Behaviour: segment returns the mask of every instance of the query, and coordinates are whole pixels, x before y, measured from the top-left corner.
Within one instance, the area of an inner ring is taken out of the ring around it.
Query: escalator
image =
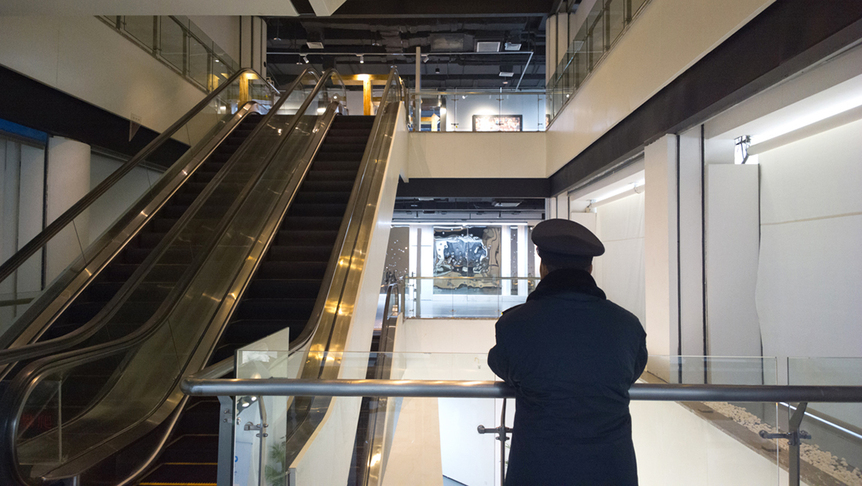
[[[251,280],[211,359],[209,365],[232,356],[241,347],[288,327],[292,336],[301,335],[309,323],[339,231],[374,120],[371,116],[337,116],[328,131],[294,200],[278,229],[278,233]],[[215,484],[220,410],[218,401],[210,398],[192,398],[188,403],[162,455],[142,481],[140,485],[161,485],[194,483]]]
[[[118,292],[167,234],[194,201],[203,191],[261,120],[261,115],[252,113],[245,118],[201,165],[190,178],[160,209],[141,230],[109,263],[94,280],[54,322],[37,342],[60,337],[83,326],[96,316]],[[192,260],[186,252],[174,256],[172,262],[165,262],[155,271],[169,274],[176,271],[171,265]],[[154,294],[150,300],[140,303],[140,307],[129,310],[136,313],[153,313],[153,306],[160,303],[164,295]],[[164,285],[158,287],[161,292],[166,292],[172,279],[165,279]],[[122,337],[115,332],[113,336],[106,334],[105,339]]]
[[[140,234],[116,262],[118,270],[104,270],[106,276],[129,275],[141,270],[122,266],[139,261],[147,264],[148,280],[119,307],[85,302],[74,311],[110,314],[114,336],[101,333],[93,346],[38,360],[19,373],[8,394],[0,402],[0,472],[6,469],[13,481],[39,484],[74,477],[83,484],[118,484],[122,478],[143,478],[141,484],[176,484],[215,482],[217,427],[224,412],[215,400],[184,398],[179,386],[182,376],[231,357],[238,348],[289,327],[292,353],[321,340],[329,342],[336,326],[342,336],[350,321],[336,322],[330,302],[333,295],[356,299],[358,289],[345,287],[363,264],[346,264],[345,255],[363,255],[367,250],[385,168],[385,142],[373,152],[374,141],[389,138],[369,136],[378,127],[374,117],[334,116],[337,104],[324,93],[317,97],[325,75],[289,122],[259,124],[275,144],[271,150],[262,145],[255,159],[235,164],[235,171],[221,170],[218,188],[209,191],[189,218],[179,207],[191,197],[178,192],[176,209],[162,208],[166,220],[152,222],[153,234]],[[167,245],[162,245],[158,261],[138,252],[138,245],[158,241],[157,232],[176,226],[175,216],[184,223]],[[151,299],[160,302],[151,318],[137,319],[137,330],[124,329],[126,318]],[[177,274],[170,261],[189,249],[200,264]],[[39,420],[38,415],[55,407],[64,425]],[[44,432],[19,427],[28,420],[54,427]],[[169,274],[174,288],[160,288],[160,274]],[[59,451],[40,463],[42,446]],[[388,124],[394,127],[398,103],[392,103]],[[208,244],[197,235],[202,228],[213,231]],[[308,116],[320,106],[328,106],[323,116]],[[101,293],[121,292],[104,286]],[[84,295],[98,294],[98,285]],[[214,177],[202,169],[200,178]],[[153,265],[167,263],[164,271]],[[230,196],[224,201],[219,190]]]

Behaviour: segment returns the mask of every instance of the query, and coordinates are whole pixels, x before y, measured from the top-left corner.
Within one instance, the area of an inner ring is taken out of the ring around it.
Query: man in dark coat
[[[524,304],[506,311],[496,324],[496,344],[489,352],[488,363],[495,373],[516,389],[516,410],[505,485],[602,485],[625,486],[637,484],[637,468],[631,433],[628,390],[644,370],[647,357],[644,329],[634,315],[608,300],[591,276],[592,258],[605,252],[602,243],[586,228],[572,221],[556,219],[542,222],[535,227],[532,238],[542,259],[540,271],[542,280]]]

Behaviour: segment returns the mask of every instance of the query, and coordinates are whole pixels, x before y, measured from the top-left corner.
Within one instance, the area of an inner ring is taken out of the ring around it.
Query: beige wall
[[[139,47],[116,32],[111,27],[94,17],[33,17],[0,17],[0,64],[68,94],[127,119],[134,114],[141,118],[142,125],[161,132],[203,98],[204,93]]]
[[[565,109],[551,125],[547,133],[547,171],[550,175],[559,169],[679,75],[772,3],[772,0],[729,0],[722,2],[706,0],[653,0],[643,11],[593,74],[576,94]]]
[[[418,178],[544,178],[548,176],[544,169],[545,153],[545,132],[499,133],[449,133],[411,132],[409,138],[407,176]]]

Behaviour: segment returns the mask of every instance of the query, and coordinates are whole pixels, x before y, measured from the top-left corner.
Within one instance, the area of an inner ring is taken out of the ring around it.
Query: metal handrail
[[[354,397],[360,396],[474,398],[515,398],[515,389],[504,382],[487,381],[435,380],[322,380],[300,379],[198,379],[189,377],[182,381],[181,388],[186,394],[196,396],[229,396],[246,395],[269,396],[309,396]],[[675,384],[637,384],[629,389],[630,400],[657,401],[690,401],[711,402],[720,401],[743,402],[812,402],[849,403],[862,402],[862,386],[757,385],[697,385]]]
[[[213,91],[173,124],[149,143],[140,151],[111,174],[57,218],[0,266],[0,281],[4,280],[16,270],[34,254],[92,204],[130,171],[142,163],[150,155],[217,97],[240,76],[247,73],[253,73],[269,85],[277,94],[278,90],[252,69],[247,68],[236,72],[223,84]]]
[[[85,349],[69,351],[56,355],[42,358],[25,367],[13,381],[4,395],[0,399],[0,409],[10,413],[0,414],[0,451],[6,449],[7,457],[0,456],[0,471],[10,474],[18,484],[28,484],[17,468],[17,461],[15,445],[21,410],[29,395],[44,375],[61,368],[69,368],[101,359],[132,348],[151,336],[158,328],[157,324],[166,316],[173,306],[163,304],[144,326],[128,335],[115,340],[95,345]],[[258,126],[250,137],[266,124],[270,117],[274,115],[290,94],[291,88],[282,95]],[[287,139],[290,132],[296,127],[296,122],[303,112],[298,112],[287,128],[283,138]],[[232,218],[225,218],[214,233],[221,234],[227,221]],[[188,279],[193,278],[195,272],[189,271],[183,278]],[[174,298],[182,293],[182,288],[173,290]],[[263,164],[257,171],[259,176],[267,164]],[[252,188],[250,183],[242,190],[246,192]],[[218,238],[212,238],[209,244],[215,244]],[[297,86],[301,77],[294,82],[293,87]],[[322,82],[318,81],[316,86],[318,90]],[[9,466],[6,472],[3,466]],[[242,199],[242,193],[237,199]],[[314,73],[315,77],[321,78]]]

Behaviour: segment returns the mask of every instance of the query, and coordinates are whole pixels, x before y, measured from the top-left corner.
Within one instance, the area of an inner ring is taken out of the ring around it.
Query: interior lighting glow
[[[440,110],[440,114],[443,115],[447,113],[447,109],[445,107],[441,107]]]
[[[363,81],[365,81],[371,79],[371,76],[368,74],[358,74],[360,75],[356,75],[356,79]]]
[[[624,185],[615,189],[611,190],[592,200],[593,203],[599,202],[613,197],[636,188],[643,186],[646,180],[642,179],[634,183]]]
[[[325,113],[326,109],[325,107],[321,107],[317,109],[317,113],[320,114],[321,114]]]
[[[751,144],[754,145],[799,129],[839,114],[857,107],[862,106],[862,94],[853,97],[840,99],[819,109],[791,119],[784,123],[775,126],[763,133],[751,135]]]

